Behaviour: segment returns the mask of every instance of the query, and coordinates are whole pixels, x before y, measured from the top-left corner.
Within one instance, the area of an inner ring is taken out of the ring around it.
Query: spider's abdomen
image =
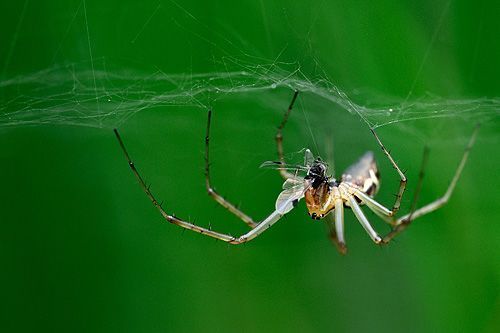
[[[349,167],[343,174],[341,179],[343,183],[344,182],[349,183],[353,186],[359,189],[368,195],[372,197],[377,193],[380,185],[380,176],[376,162],[374,158],[373,152],[369,151],[364,154],[357,162]]]

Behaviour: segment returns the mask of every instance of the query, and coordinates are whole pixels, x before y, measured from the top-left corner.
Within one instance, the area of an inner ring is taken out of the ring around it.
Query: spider
[[[272,166],[279,171],[284,180],[283,189],[276,200],[274,212],[258,223],[235,205],[221,196],[212,186],[210,175],[209,144],[210,140],[211,109],[208,113],[205,141],[205,183],[208,194],[217,202],[246,223],[252,229],[239,237],[214,231],[194,224],[166,212],[145,183],[131,159],[119,134],[118,129],[113,130],[130,167],[144,192],[167,221],[178,226],[233,244],[241,244],[252,240],[268,229],[282,217],[293,209],[303,197],[305,200],[309,216],[316,221],[328,217],[329,236],[341,254],[347,254],[347,249],[344,234],[344,209],[349,207],[375,244],[386,244],[408,227],[412,221],[441,207],[449,200],[467,160],[470,150],[474,143],[478,128],[474,130],[448,189],[442,197],[416,210],[416,204],[422,184],[424,170],[429,150],[425,148],[417,185],[409,213],[401,217],[396,218],[407,183],[406,177],[382,142],[372,127],[371,132],[385,155],[400,177],[399,191],[390,210],[373,199],[379,188],[380,177],[373,152],[367,152],[344,172],[339,180],[328,174],[328,165],[319,158],[314,158],[310,150],[305,150],[304,163],[300,165],[289,165],[285,163],[282,132],[287,122],[299,92],[296,90],[275,135],[279,161],[266,162],[261,166]],[[393,227],[383,238],[376,232],[361,209],[363,204]]]

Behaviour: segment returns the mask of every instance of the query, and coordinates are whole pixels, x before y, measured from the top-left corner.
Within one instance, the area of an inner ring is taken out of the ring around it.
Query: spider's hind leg
[[[378,143],[384,153],[389,160],[392,165],[397,172],[400,178],[400,186],[393,206],[391,210],[391,216],[395,216],[398,211],[399,210],[403,195],[405,191],[407,182],[407,178],[406,177],[392,157],[389,151],[385,147],[378,136],[373,128],[370,128],[371,131]]]
[[[455,172],[454,176],[447,189],[447,190],[443,196],[428,204],[420,208],[416,209],[419,193],[421,189],[424,174],[423,170],[424,170],[427,158],[427,152],[424,156],[417,186],[412,203],[412,205],[409,213],[396,220],[396,225],[392,231],[384,237],[384,242],[387,243],[407,228],[411,223],[415,219],[436,210],[446,204],[451,196],[466,163],[470,152],[474,144],[479,128],[479,124],[475,129],[466,147],[461,160]]]

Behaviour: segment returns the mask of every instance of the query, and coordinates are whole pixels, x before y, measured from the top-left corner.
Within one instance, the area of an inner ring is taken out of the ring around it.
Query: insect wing
[[[299,185],[303,185],[304,181],[304,178],[298,177],[294,177],[296,178],[289,178],[283,183],[282,188],[286,190]]]
[[[295,165],[283,163],[279,161],[264,161],[260,166],[260,168],[269,168],[279,170],[286,170],[299,171],[306,170],[306,168],[300,165]]]
[[[312,165],[314,162],[314,157],[312,153],[309,149],[306,149],[305,152],[304,161],[304,165],[308,167],[312,166]]]
[[[304,194],[308,187],[303,181],[300,183],[285,189],[280,193],[276,201],[276,210],[281,214],[285,214],[292,210],[295,205],[298,201],[304,197]],[[286,180],[284,186],[286,184],[288,180]]]

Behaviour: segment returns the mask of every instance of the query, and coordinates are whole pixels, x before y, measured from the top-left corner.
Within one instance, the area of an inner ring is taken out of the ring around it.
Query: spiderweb
[[[238,56],[225,54],[218,60],[214,59],[214,63],[220,62],[221,71],[173,74],[158,69],[137,70],[126,67],[110,68],[106,58],[93,59],[86,4],[83,0],[77,8],[71,24],[79,15],[84,18],[85,35],[88,39],[90,61],[66,63],[62,65],[56,65],[34,72],[0,79],[0,128],[48,124],[108,128],[120,126],[138,113],[145,110],[164,110],[176,106],[190,106],[202,109],[210,108],[214,102],[229,96],[238,96],[250,92],[268,92],[281,88],[300,91],[337,106],[342,110],[356,116],[368,126],[375,128],[392,124],[422,119],[443,118],[461,118],[473,123],[490,121],[497,118],[500,112],[500,98],[449,99],[430,95],[398,101],[386,99],[381,103],[371,103],[369,99],[354,101],[351,92],[346,93],[324,74],[312,75],[302,69],[300,62],[269,61],[249,55],[227,37],[221,37],[211,29],[211,36],[221,44],[215,47],[221,49],[231,47]],[[208,27],[194,15],[176,2],[171,1],[170,5],[182,14],[184,22],[177,15],[175,23],[181,27],[194,26]],[[161,10],[159,4],[131,42],[136,41],[147,25]],[[201,36],[203,40],[209,37]]]
[[[286,88],[308,93],[337,105],[347,112],[358,116],[371,127],[378,127],[399,122],[430,118],[459,117],[476,122],[484,122],[500,114],[500,100],[487,98],[465,99],[446,99],[429,96],[415,100],[381,107],[371,107],[353,102],[350,97],[326,78],[309,78],[302,72],[297,64],[273,64],[254,66],[239,64],[240,71],[188,74],[170,74],[159,71],[148,74],[121,70],[113,71],[100,69],[77,71],[75,64],[50,68],[31,74],[12,78],[0,82],[0,89],[18,91],[17,96],[2,102],[0,109],[0,127],[11,127],[47,124],[83,126],[108,128],[119,126],[138,112],[170,106],[191,106],[206,109],[215,101],[229,95]]]

